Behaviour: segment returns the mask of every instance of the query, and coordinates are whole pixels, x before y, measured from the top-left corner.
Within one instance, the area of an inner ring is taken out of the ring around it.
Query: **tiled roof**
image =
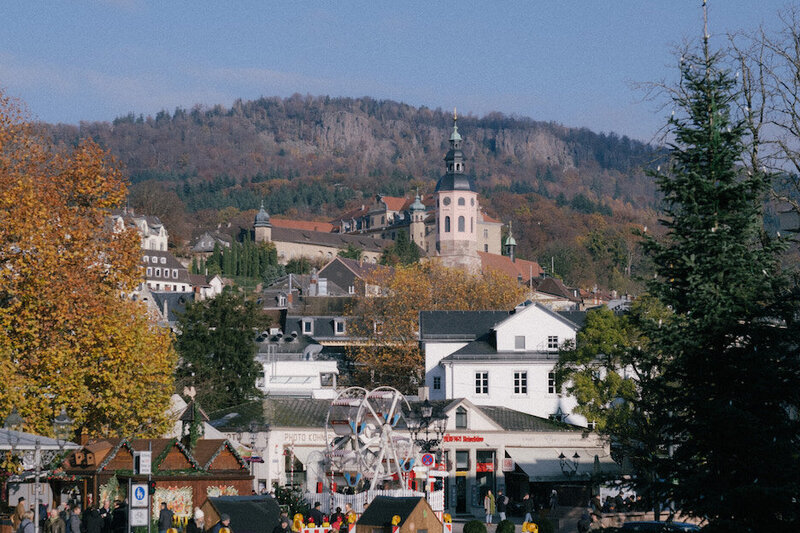
[[[515,279],[521,278],[524,282],[528,282],[532,277],[536,278],[542,275],[544,271],[537,262],[517,258],[513,263],[510,257],[478,251],[481,262],[482,271],[495,270],[506,274]]]
[[[341,257],[337,256],[320,270],[321,274],[332,262],[340,262],[346,266],[356,277],[363,279],[374,272],[380,269],[385,270],[388,275],[392,274],[394,270],[392,267],[377,264],[364,261]]]
[[[481,210],[479,214],[482,218],[483,222],[502,224],[502,222],[490,216],[482,210]]]
[[[382,196],[381,199],[386,205],[388,210],[400,212],[413,202],[413,198],[409,199],[404,197]]]
[[[222,431],[245,429],[249,427],[250,422],[255,422],[261,424],[267,424],[272,427],[310,427],[323,428],[327,420],[327,416],[331,401],[326,400],[303,398],[266,398],[266,399],[249,402],[235,407],[210,413],[211,425]]]
[[[143,250],[142,260],[140,264],[145,268],[145,278],[149,281],[164,281],[170,283],[181,283],[190,284],[189,274],[187,269],[169,252],[165,251],[151,250]],[[146,275],[146,268],[151,267],[150,275]],[[156,269],[160,269],[160,276],[155,275]],[[177,271],[178,277],[172,276],[173,271]],[[169,276],[165,275],[167,273],[171,274]]]
[[[278,227],[293,229],[324,232],[329,233],[333,231],[334,225],[328,222],[282,219],[273,217],[270,219],[273,228]]]
[[[167,302],[167,312],[168,316],[164,317],[171,323],[176,322],[180,314],[184,313],[188,304],[194,301],[194,293],[188,292],[161,292],[151,291],[151,295],[155,303],[163,315],[164,303]]]
[[[334,233],[329,233],[307,230],[300,230],[288,228],[277,227],[273,227],[272,232],[272,241],[285,242],[304,244],[309,244],[344,249],[350,244],[370,252],[380,252],[387,246],[392,244],[392,240],[378,239],[364,236]]]
[[[513,410],[505,407],[493,406],[485,406],[481,405],[476,407],[505,430],[512,431],[549,432],[557,431],[566,432],[580,432],[585,430],[582,428],[564,423],[558,422]]]
[[[421,311],[419,317],[421,340],[473,340],[482,335],[496,324],[509,316],[510,311]]]
[[[560,279],[550,277],[539,280],[535,291],[542,293],[559,297],[575,302],[581,302],[582,300],[577,289],[569,289]]]

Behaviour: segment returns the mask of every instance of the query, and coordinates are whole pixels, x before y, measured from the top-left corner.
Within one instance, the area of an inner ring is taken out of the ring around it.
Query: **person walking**
[[[173,519],[173,513],[168,507],[166,502],[161,502],[160,507],[161,507],[158,520],[158,529],[159,533],[166,533],[167,530],[172,527]]]
[[[25,501],[25,497],[20,497],[17,505],[14,512],[11,517],[14,530],[16,532],[24,518],[26,512]]]
[[[210,533],[219,533],[221,529],[225,528],[231,531],[230,522],[230,516],[226,513],[221,514],[219,522],[213,526]]]
[[[45,533],[66,533],[66,524],[63,519],[59,516],[57,509],[51,509],[48,513],[48,517],[45,523]]]
[[[524,513],[525,513],[524,522],[531,522],[536,509],[535,501],[531,498],[529,493],[526,493],[523,498],[522,505]]]
[[[554,511],[558,504],[558,494],[556,490],[557,489],[552,489],[551,493],[550,494],[549,502],[551,511]]]
[[[486,516],[485,521],[487,525],[492,523],[492,519],[496,509],[495,498],[491,490],[488,490],[484,499],[484,508]]]
[[[504,493],[503,490],[498,490],[496,501],[496,506],[500,521],[506,520],[506,512],[509,499]]]

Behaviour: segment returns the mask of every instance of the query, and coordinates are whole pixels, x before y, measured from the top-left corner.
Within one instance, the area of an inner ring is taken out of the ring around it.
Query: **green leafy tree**
[[[668,320],[646,324],[645,332],[662,365],[661,375],[644,390],[654,399],[653,420],[665,429],[665,453],[660,462],[660,478],[679,509],[709,520],[708,531],[797,531],[800,466],[797,444],[800,433],[800,358],[798,354],[798,287],[791,285],[779,266],[783,243],[768,236],[762,228],[764,198],[770,184],[769,177],[760,171],[746,171],[740,160],[745,151],[743,123],[731,111],[739,91],[734,77],[721,68],[718,57],[710,53],[706,38],[701,55],[685,54],[681,66],[681,81],[674,98],[677,112],[668,124],[674,137],[669,167],[655,175],[664,197],[664,225],[668,232],[662,240],[647,239],[645,248],[656,266],[657,276],[649,285],[649,291],[673,311]]]
[[[227,289],[214,298],[193,303],[179,319],[180,334],[176,340],[176,347],[181,359],[176,371],[179,391],[183,386],[194,385],[197,391],[197,400],[205,409],[216,410],[234,406],[259,396],[255,382],[260,370],[254,359],[256,348],[254,341],[255,334],[268,325],[268,320],[262,315],[255,301],[246,299],[242,292]]]
[[[400,230],[394,243],[385,248],[380,259],[380,263],[384,265],[394,266],[401,265],[406,266],[414,264],[418,262],[420,258],[420,248],[409,239],[407,232]]]
[[[338,256],[351,259],[358,260],[362,258],[363,254],[363,249],[350,243],[345,250],[339,251]]]

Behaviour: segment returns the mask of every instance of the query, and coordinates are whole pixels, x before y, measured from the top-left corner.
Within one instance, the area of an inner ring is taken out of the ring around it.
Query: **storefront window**
[[[456,451],[456,470],[469,470],[469,451],[463,450],[459,450],[461,451]]]

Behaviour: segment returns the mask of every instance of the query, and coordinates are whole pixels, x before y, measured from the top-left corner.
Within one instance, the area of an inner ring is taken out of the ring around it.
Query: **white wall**
[[[529,305],[508,318],[497,327],[497,352],[515,351],[515,337],[520,336],[525,336],[525,350],[520,351],[548,351],[548,336],[557,336],[559,345],[568,339],[574,340],[576,331],[564,321],[535,305]],[[549,351],[558,352],[557,349]]]

